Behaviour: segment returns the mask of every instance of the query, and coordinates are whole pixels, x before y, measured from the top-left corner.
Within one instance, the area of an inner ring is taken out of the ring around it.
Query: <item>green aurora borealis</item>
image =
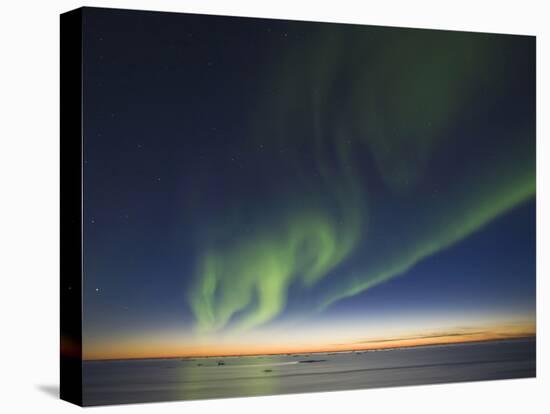
[[[534,115],[520,105],[510,118],[501,103],[511,101],[523,84],[532,89],[535,77],[518,82],[518,75],[529,71],[532,44],[528,38],[480,34],[329,25],[320,29],[316,27],[281,52],[277,62],[266,71],[266,87],[277,91],[270,100],[258,96],[246,143],[251,146],[260,146],[271,153],[278,170],[287,174],[276,179],[279,185],[261,191],[263,207],[258,209],[248,196],[228,207],[227,215],[212,222],[196,267],[194,288],[187,294],[199,332],[253,329],[274,320],[286,312],[300,314],[325,311],[333,304],[405,273],[422,260],[454,245],[483,228],[486,224],[535,195]],[[273,169],[260,167],[252,173],[272,181]],[[247,225],[249,230],[227,239],[226,231]]]

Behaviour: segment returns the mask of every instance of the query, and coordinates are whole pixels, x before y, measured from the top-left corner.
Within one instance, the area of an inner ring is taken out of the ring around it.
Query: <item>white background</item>
[[[530,34],[537,35],[538,59],[538,222],[538,379],[426,386],[253,398],[118,406],[86,409],[90,411],[138,412],[238,413],[325,412],[391,412],[453,413],[502,412],[507,413],[544,412],[550,408],[550,399],[544,395],[550,393],[548,343],[548,259],[549,215],[548,204],[549,146],[546,140],[549,111],[549,38],[550,14],[544,1],[424,0],[384,1],[318,1],[172,0],[131,0],[89,1],[50,0],[32,1],[4,0],[0,7],[0,333],[0,409],[3,413],[34,412],[76,412],[78,408],[55,398],[58,388],[59,236],[58,45],[58,14],[82,5],[325,21]]]

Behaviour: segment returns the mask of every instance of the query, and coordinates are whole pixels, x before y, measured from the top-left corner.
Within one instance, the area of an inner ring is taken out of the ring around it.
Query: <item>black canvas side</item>
[[[82,406],[82,213],[82,41],[82,9],[78,9],[60,15],[60,399]]]

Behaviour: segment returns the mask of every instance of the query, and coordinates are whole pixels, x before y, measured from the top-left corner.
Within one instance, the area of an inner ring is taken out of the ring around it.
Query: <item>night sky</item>
[[[84,356],[90,358],[240,353],[341,347],[396,337],[478,335],[491,338],[535,333],[535,41],[533,37],[98,9],[84,11]]]

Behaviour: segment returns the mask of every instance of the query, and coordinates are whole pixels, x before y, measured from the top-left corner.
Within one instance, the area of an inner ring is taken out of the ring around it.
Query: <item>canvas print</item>
[[[536,229],[535,38],[530,36],[92,8],[81,8],[62,21],[62,61],[62,83],[78,77],[82,88],[62,88],[62,119],[73,132],[62,135],[62,194],[74,194],[74,224],[61,211],[67,237],[62,242],[62,260],[76,267],[62,275],[62,397],[82,405],[92,405],[252,396],[532,377],[536,375]]]

